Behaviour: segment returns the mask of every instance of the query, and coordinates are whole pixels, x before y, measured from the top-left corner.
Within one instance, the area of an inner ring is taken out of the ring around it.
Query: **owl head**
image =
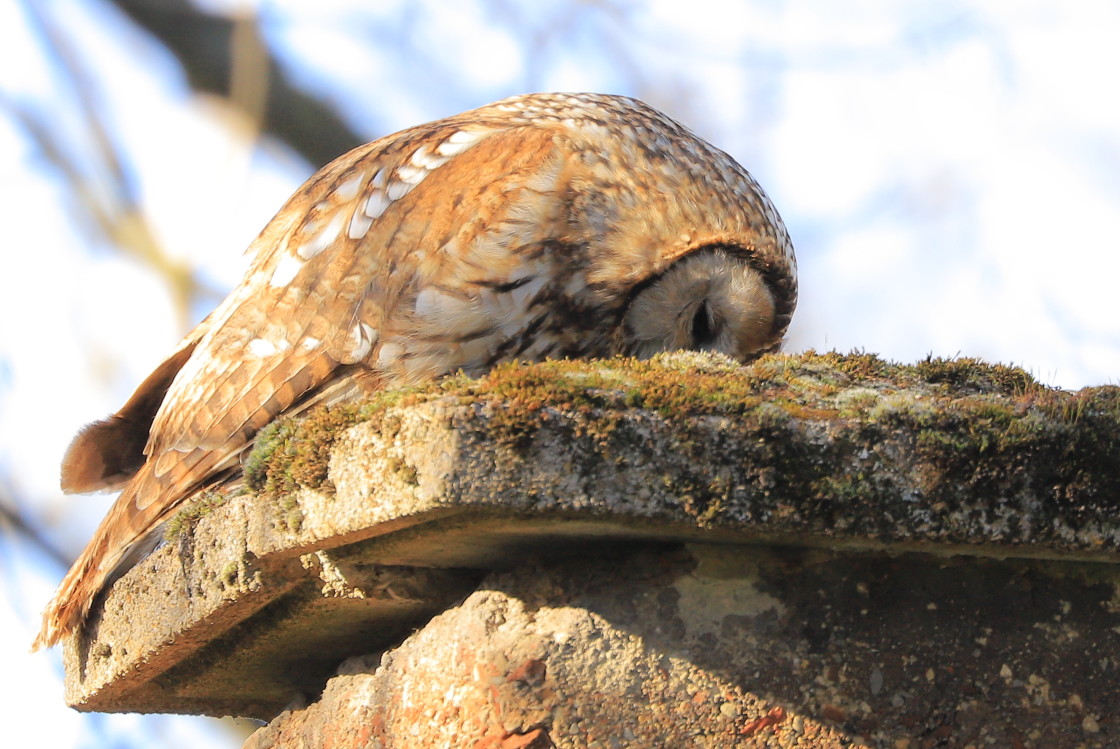
[[[715,148],[657,110],[630,98],[587,94],[543,94],[497,102],[482,111],[502,112],[506,127],[523,128],[523,145],[539,135],[550,154],[531,175],[536,188],[529,198],[534,226],[549,229],[542,239],[548,254],[563,260],[549,269],[552,292],[561,287],[572,293],[544,295],[560,319],[567,319],[563,331],[547,323],[539,330],[559,339],[572,334],[580,338],[560,351],[565,355],[620,353],[646,358],[661,351],[683,349],[718,351],[743,361],[779,347],[797,302],[796,261],[790,238],[776,209],[753,177],[727,154]],[[597,346],[607,330],[612,330],[604,349]]]
[[[699,249],[674,260],[665,270],[638,287],[626,309],[620,333],[623,353],[646,359],[660,352],[682,349],[717,352],[745,361],[780,345],[786,322],[779,318],[779,306],[773,288],[762,273],[751,264],[751,256],[734,247],[717,246]]]

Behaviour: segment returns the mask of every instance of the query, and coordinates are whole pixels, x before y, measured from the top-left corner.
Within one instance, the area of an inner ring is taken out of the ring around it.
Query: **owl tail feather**
[[[88,547],[71,568],[43,612],[41,628],[30,648],[31,652],[56,645],[62,638],[75,629],[86,619],[93,598],[80,594],[80,589],[86,587],[94,561],[90,552],[92,547]]]
[[[164,502],[150,501],[166,488],[152,474],[151,465],[144,465],[123,490],[98,527],[91,540],[71,567],[43,612],[41,629],[31,646],[31,652],[58,644],[62,639],[83,625],[98,594],[153,548],[161,537],[162,523],[173,507],[166,507]]]

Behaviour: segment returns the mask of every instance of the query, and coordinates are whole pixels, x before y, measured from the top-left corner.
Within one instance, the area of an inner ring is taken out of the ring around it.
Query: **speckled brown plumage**
[[[352,151],[322,169],[297,191],[250,247],[251,266],[241,284],[179,346],[116,415],[82,430],[63,460],[62,485],[67,492],[123,487],[123,491],[50,602],[35,647],[50,646],[83,622],[92,601],[113,575],[150,547],[153,533],[190,493],[230,472],[258,429],[277,417],[316,402],[332,402],[457,371],[478,375],[502,360],[650,354],[673,348],[714,349],[744,359],[778,347],[796,303],[796,262],[783,222],[757,183],[735,161],[657,111],[631,98],[588,94],[541,94],[516,97],[386,137]]]

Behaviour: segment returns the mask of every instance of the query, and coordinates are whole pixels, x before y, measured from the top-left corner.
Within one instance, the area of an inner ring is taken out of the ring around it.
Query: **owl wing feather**
[[[511,175],[546,178],[533,183],[544,190],[555,182],[554,142],[547,130],[464,128],[451,119],[441,127],[419,127],[359,148],[324,168],[287,202],[248,250],[253,262],[243,282],[141,387],[121,412],[83,432],[68,453],[68,463],[100,466],[92,457],[112,453],[118,433],[104,426],[125,416],[132,430],[148,434],[142,466],[133,448],[130,480],[45,610],[43,627],[32,649],[52,645],[84,619],[95,596],[119,569],[150,549],[144,540],[176,512],[183,498],[235,464],[257,430],[331,384],[340,371],[358,387],[344,388],[348,396],[435,373],[380,354],[387,341],[404,340],[393,351],[407,351],[407,340],[425,334],[425,320],[416,305],[420,288],[442,287],[450,298],[465,298],[460,310],[467,319],[482,290],[508,285],[520,266],[510,258],[509,234],[524,233],[514,247],[536,241],[549,227],[506,217],[527,196],[503,187]],[[67,488],[84,489],[96,483],[85,477],[63,482]],[[122,469],[115,467],[99,486],[120,484]],[[447,336],[446,321],[431,324],[428,333]],[[456,369],[453,362],[439,366],[445,371]],[[356,373],[351,364],[367,365]]]
[[[514,197],[486,194],[501,191],[499,177],[513,167],[530,168],[548,154],[536,149],[528,164],[510,164],[506,154],[525,152],[523,134],[511,130],[479,144],[476,160],[469,151],[435,170],[406,194],[381,207],[382,194],[401,189],[392,177],[378,181],[376,174],[400,172],[402,161],[424,143],[402,150],[397,139],[383,148],[347,158],[340,178],[332,170],[297,194],[276,218],[289,228],[263,248],[244,286],[233,293],[228,310],[218,309],[214,323],[176,377],[153,422],[146,453],[151,458],[197,448],[220,449],[231,441],[240,442],[293,404],[302,394],[321,386],[338,366],[363,361],[376,368],[381,345],[406,331],[415,336],[415,301],[420,289],[441,285],[470,296],[477,294],[470,281],[504,282],[510,265],[510,244],[491,236]],[[372,201],[379,203],[377,219],[356,238],[347,229]],[[455,188],[475,183],[479,194],[457,202]],[[528,245],[549,228],[537,224],[523,242]],[[364,176],[366,181],[356,189],[346,183]]]

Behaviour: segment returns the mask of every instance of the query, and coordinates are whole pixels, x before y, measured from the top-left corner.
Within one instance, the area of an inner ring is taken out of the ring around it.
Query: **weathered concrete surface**
[[[321,747],[420,749],[440,747],[856,747],[1115,747],[1120,736],[1120,633],[1116,571],[1109,566],[975,559],[938,560],[925,555],[850,554],[814,550],[694,545],[518,569],[492,575],[464,603],[436,617],[397,648],[348,660],[315,703],[283,713],[247,740],[246,749]]]
[[[231,498],[197,519],[188,511],[174,539],[121,579],[96,608],[87,634],[67,641],[68,701],[83,710],[226,713],[271,718],[299,691],[314,695],[343,658],[393,646],[410,630],[469,593],[487,570],[515,567],[534,560],[598,554],[627,540],[779,545],[845,552],[926,553],[937,557],[1038,558],[1109,571],[1120,558],[1120,388],[1095,388],[1072,394],[1040,388],[1023,371],[965,360],[896,367],[869,356],[769,356],[744,369],[716,357],[677,355],[651,362],[559,363],[503,368],[480,381],[454,379],[411,393],[388,394],[369,406],[340,408],[265,431],[246,467],[251,493]],[[1088,641],[1107,636],[1107,627],[1082,635]],[[971,658],[971,650],[947,654],[950,661]]]

